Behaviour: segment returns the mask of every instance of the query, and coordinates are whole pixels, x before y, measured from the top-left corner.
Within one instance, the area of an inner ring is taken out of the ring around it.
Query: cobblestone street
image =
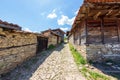
[[[31,67],[32,65],[31,69],[27,70],[24,69],[23,71],[23,66],[21,66],[17,69],[13,70],[8,76],[5,76],[8,78],[2,78],[8,80],[13,80],[17,79],[16,80],[85,80],[81,75],[79,71],[78,70],[77,65],[75,63],[71,53],[70,54],[69,45],[68,44],[62,45],[60,46],[50,53],[45,52],[47,53],[43,56],[40,56],[39,59],[36,64],[30,65]],[[16,76],[17,73],[15,72],[19,72],[19,73],[18,77],[14,79],[10,76]],[[44,58],[45,57],[47,58]],[[35,67],[37,68],[34,68]]]

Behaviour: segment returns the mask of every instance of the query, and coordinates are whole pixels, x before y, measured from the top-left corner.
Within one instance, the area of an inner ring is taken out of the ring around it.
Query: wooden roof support
[[[95,21],[101,14],[101,12],[98,12],[94,17]]]
[[[101,26],[101,23],[99,22],[92,22],[90,23],[89,21],[88,26],[91,27],[97,27]],[[107,27],[117,26],[117,24],[113,22],[104,22],[104,26]]]
[[[102,42],[104,45],[104,20],[102,16],[101,21],[101,36]]]
[[[87,19],[85,21],[85,28],[86,40],[86,44],[88,44],[88,30]]]
[[[86,44],[88,44],[88,27],[87,22],[88,24],[87,20],[89,11],[89,8],[87,4],[85,5],[86,9],[85,20],[84,19],[85,23],[85,28],[86,40]]]
[[[88,3],[88,5],[91,10],[107,10],[112,9],[117,10],[119,8],[120,4],[116,5],[117,4],[111,5],[105,5],[99,4],[101,5],[95,4],[93,4],[89,5]],[[92,5],[94,6],[91,6]]]
[[[117,24],[117,32],[118,38],[118,42],[120,42],[120,28],[119,30],[120,24],[119,25],[120,21],[118,19]]]
[[[111,10],[91,10],[91,11],[88,15],[88,17],[91,17],[98,18],[98,15],[99,16],[112,17],[112,16],[115,17],[112,15],[120,15],[119,10],[113,10],[109,9]],[[96,17],[96,16],[97,16],[97,17]]]
[[[79,29],[78,27],[79,31],[79,45],[81,45],[81,28],[78,24]]]
[[[113,10],[109,10],[107,14],[106,13],[107,16],[111,14]]]
[[[106,3],[101,3],[103,4],[99,3],[96,5],[101,5],[104,6],[106,5],[111,6],[115,6],[113,5],[118,6],[119,6],[120,2],[116,3],[117,2],[108,3],[110,2]]]
[[[73,42],[75,45],[75,38],[76,26],[73,32]]]

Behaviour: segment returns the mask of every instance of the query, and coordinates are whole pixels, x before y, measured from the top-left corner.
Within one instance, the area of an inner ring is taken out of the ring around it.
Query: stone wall
[[[87,60],[87,54],[86,49],[86,45],[74,45],[74,46],[83,57]]]
[[[60,32],[62,31],[57,30],[56,31],[52,31],[61,36],[61,42],[64,42],[64,33]]]
[[[63,42],[62,41],[62,37],[59,37],[59,43]]]
[[[57,45],[57,36],[51,34],[48,39],[48,47],[52,44],[53,45]]]
[[[74,44],[74,41],[73,34],[69,36],[69,43]]]
[[[91,44],[88,46],[86,46],[87,59],[90,60],[99,62],[104,61],[113,60],[111,61],[116,61],[117,62],[118,61],[119,63],[120,59],[120,44],[118,43],[119,44],[115,43],[117,44],[98,44],[94,45],[96,44]]]
[[[27,59],[35,55],[36,53],[37,40],[37,36],[35,34],[31,33],[20,32],[8,30],[3,30],[1,27],[0,30],[0,74],[2,74],[8,72],[13,69],[18,65]]]
[[[98,62],[112,61],[119,62],[120,60],[120,44],[118,43],[119,44],[115,43],[117,44],[93,44],[85,45],[81,45],[77,46],[79,45],[74,45],[74,46],[80,53],[83,57],[89,61]]]

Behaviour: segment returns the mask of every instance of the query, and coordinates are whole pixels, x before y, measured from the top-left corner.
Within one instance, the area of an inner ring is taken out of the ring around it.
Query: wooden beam
[[[104,20],[102,16],[101,21],[101,36],[102,42],[104,45]]]
[[[102,25],[96,25],[92,24],[94,25],[88,25],[88,27],[100,27]],[[117,24],[115,25],[104,25],[104,27],[110,27],[117,26]]]
[[[110,2],[112,3],[108,2],[103,3],[99,2],[100,3],[87,3],[87,5],[91,8],[98,6],[106,6],[104,7],[108,8],[112,6],[119,6],[120,4],[119,2]]]
[[[98,12],[94,17],[95,21],[101,14],[101,12]]]
[[[94,3],[94,7],[89,6],[90,8],[95,10],[96,9],[102,10],[101,9],[103,10],[104,9],[118,9],[120,5],[120,3],[118,4],[109,4],[111,3],[107,4],[102,3],[101,5],[101,2],[98,6],[97,2],[95,5]]]
[[[85,19],[85,28],[86,40],[86,44],[88,44],[88,28],[87,23],[87,19]]]
[[[99,15],[97,14],[101,15],[108,16],[112,16],[119,13],[119,10],[107,9],[105,10],[90,10],[89,14],[88,15],[89,17],[93,17],[95,15]],[[100,14],[100,13],[101,13],[102,14]]]
[[[117,20],[115,19],[120,20],[120,18],[114,17],[108,17],[104,16],[104,20],[107,21],[107,20],[110,21],[112,20],[113,21]],[[93,17],[88,17],[87,20],[90,21],[95,21]],[[99,21],[101,22],[101,17],[100,17],[96,20]]]
[[[79,25],[79,45],[81,45],[81,27]]]
[[[118,42],[120,42],[120,28],[119,30],[120,24],[119,25],[120,21],[118,19],[117,24],[117,32],[118,38]]]
[[[106,13],[107,16],[111,14],[113,10],[109,10],[107,14]]]
[[[75,45],[75,31],[74,29],[73,36],[73,42]]]

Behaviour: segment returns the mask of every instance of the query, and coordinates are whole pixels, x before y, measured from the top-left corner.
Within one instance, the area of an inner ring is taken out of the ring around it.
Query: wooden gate
[[[37,43],[37,52],[40,52],[47,49],[48,42],[48,38],[39,36],[37,38],[38,45]]]

